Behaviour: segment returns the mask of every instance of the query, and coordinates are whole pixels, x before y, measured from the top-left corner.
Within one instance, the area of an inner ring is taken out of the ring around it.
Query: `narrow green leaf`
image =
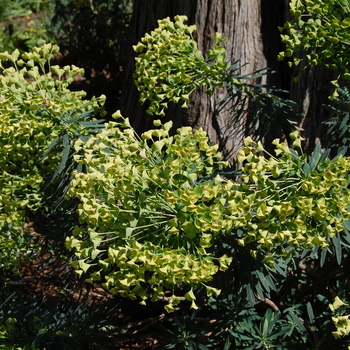
[[[337,262],[340,265],[342,261],[342,248],[340,239],[339,234],[338,232],[337,235],[331,238],[332,242],[335,248],[335,250]]]
[[[267,317],[265,315],[263,322],[262,334],[264,338],[267,338],[268,335],[269,325]]]
[[[71,146],[68,144],[67,144],[64,149],[62,153],[63,153],[62,159],[58,169],[57,172],[57,174],[61,174],[64,169],[66,166],[67,161],[70,153]]]
[[[287,315],[292,321],[299,329],[302,333],[306,333],[307,331],[304,324],[300,320],[299,318],[294,312],[290,311]]]
[[[317,330],[315,325],[315,319],[313,310],[312,306],[310,302],[308,302],[307,305],[307,310],[310,323],[312,325],[313,329],[313,331]]]
[[[45,159],[47,155],[48,155],[52,148],[53,148],[57,145],[59,138],[60,137],[56,137],[49,145],[47,151],[44,152],[41,157],[41,160]]]
[[[324,265],[328,250],[327,249],[323,249],[321,252],[320,261],[320,266],[323,267],[323,265]]]
[[[312,155],[309,160],[309,166],[311,171],[316,169],[317,166],[321,157],[322,152],[320,144],[316,144],[315,148],[312,154]]]
[[[307,163],[303,165],[303,171],[306,177],[309,176],[310,172],[311,172],[311,168],[309,164]]]

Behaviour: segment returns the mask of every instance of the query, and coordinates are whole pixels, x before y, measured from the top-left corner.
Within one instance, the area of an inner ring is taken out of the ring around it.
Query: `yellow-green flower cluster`
[[[79,259],[76,265],[79,270],[86,272],[95,263],[104,273],[106,281],[103,286],[113,293],[118,292],[132,298],[137,295],[144,299],[149,295],[142,286],[146,283],[154,292],[153,301],[162,295],[163,288],[173,289],[180,284],[196,285],[210,281],[217,271],[227,269],[232,259],[226,256],[216,258],[206,250],[217,237],[218,233],[228,224],[221,219],[222,202],[216,200],[220,184],[226,189],[226,183],[217,176],[213,182],[199,182],[203,178],[212,175],[215,169],[221,169],[226,163],[222,162],[216,146],[209,146],[206,132],[185,127],[178,130],[176,136],[169,136],[171,122],[161,125],[160,129],[151,130],[143,134],[140,140],[125,120],[123,124],[109,123],[105,125],[105,129],[85,143],[79,140],[75,143],[75,161],[80,165],[86,167],[86,173],[75,171],[66,198],[77,197],[81,201],[78,210],[81,226],[76,228],[73,236],[67,239],[67,248],[76,250],[76,254]],[[93,272],[89,280],[100,280],[100,272]],[[108,242],[108,249],[101,249]]]
[[[300,246],[311,248],[315,245],[325,248],[329,245],[329,239],[343,230],[343,221],[350,219],[348,205],[350,198],[347,183],[350,163],[348,158],[340,157],[333,161],[325,160],[319,164],[314,166],[308,160],[306,156],[299,156],[294,150],[290,150],[287,145],[277,140],[273,142],[276,147],[276,156],[265,157],[260,154],[264,151],[260,143],[255,143],[250,139],[246,139],[244,148],[239,154],[239,159],[243,164],[243,171],[241,191],[246,191],[245,201],[246,206],[241,215],[239,226],[246,229],[247,234],[239,240],[240,244],[244,245],[253,241],[258,243],[267,252],[276,252],[287,255],[291,253],[283,249],[286,245],[296,248]],[[299,145],[299,138],[294,143]]]
[[[34,48],[32,52],[21,54],[17,50],[10,54],[8,52],[0,53],[0,66],[2,70],[0,77],[0,207],[0,224],[17,222],[21,224],[24,220],[23,214],[26,209],[34,210],[40,207],[42,196],[41,190],[44,181],[47,176],[53,175],[59,163],[58,155],[49,157],[43,162],[41,156],[63,128],[68,128],[59,117],[62,113],[66,113],[74,108],[73,117],[77,117],[87,110],[96,109],[98,105],[98,100],[94,99],[90,102],[83,101],[84,92],[72,92],[67,88],[75,75],[84,73],[81,69],[73,66],[67,66],[63,68],[56,66],[50,66],[50,60],[58,50],[58,46],[48,44],[38,48]],[[74,128],[76,124],[72,123],[69,127]]]
[[[136,63],[134,78],[135,84],[140,92],[140,100],[142,104],[149,99],[150,105],[147,111],[150,114],[163,116],[168,106],[168,102],[176,102],[183,101],[183,107],[187,107],[190,93],[199,86],[210,88],[222,86],[227,77],[226,71],[228,67],[226,60],[226,50],[217,44],[225,41],[220,34],[216,34],[216,44],[213,50],[209,50],[208,54],[209,60],[205,60],[191,34],[197,29],[195,25],[189,26],[183,23],[187,20],[187,16],[176,16],[174,22],[167,18],[158,21],[159,27],[150,33],[145,35],[133,49],[139,54],[135,59]]]
[[[336,328],[336,331],[333,331],[332,334],[334,337],[338,339],[347,335],[350,333],[350,315],[337,315],[333,317],[332,316],[332,321]],[[329,304],[329,308],[330,308],[332,312],[339,313],[339,309],[343,307],[349,306],[346,304],[337,296],[334,300],[333,304]]]
[[[278,140],[274,141],[276,155],[261,156],[265,151],[261,144],[247,138],[244,149],[239,153],[239,161],[243,162],[241,180],[236,182],[218,174],[226,165],[216,147],[209,145],[206,132],[185,127],[178,129],[174,136],[170,135],[171,122],[162,125],[156,120],[157,129],[151,130],[138,137],[130,126],[127,119],[121,124],[111,122],[98,134],[85,143],[79,139],[75,144],[75,160],[85,171],[74,171],[66,199],[77,197],[80,201],[78,209],[80,224],[67,240],[67,247],[76,251],[78,272],[90,272],[89,281],[105,279],[104,287],[114,293],[118,292],[132,298],[139,296],[143,301],[155,295],[154,300],[163,295],[163,288],[175,289],[177,285],[187,285],[191,287],[211,281],[216,273],[228,269],[232,259],[228,256],[216,256],[214,247],[224,235],[234,237],[240,245],[247,247],[252,255],[256,256],[259,250],[266,253],[265,262],[274,265],[274,255],[289,257],[296,248],[327,247],[332,237],[343,230],[343,221],[350,219],[348,204],[350,199],[347,187],[347,182],[350,163],[348,158],[339,157],[335,160],[320,160],[321,154],[316,152],[309,158],[296,152]],[[300,146],[300,138],[292,133],[295,148]],[[167,305],[170,310],[178,300],[174,292],[173,304]],[[187,294],[188,300],[196,300]]]
[[[348,0],[292,0],[290,3],[290,8],[293,20],[285,23],[284,28],[280,29],[286,33],[281,35],[282,39],[286,46],[286,50],[278,55],[280,60],[286,57],[291,57],[294,53],[307,50],[311,52],[306,57],[307,65],[318,65],[324,63],[329,69],[336,69],[342,73],[342,78],[349,79],[350,75],[348,62],[349,53],[350,35],[349,31],[350,25],[350,8]],[[296,57],[288,64],[293,65],[298,65],[302,59]],[[333,84],[338,84],[335,80]]]
[[[59,67],[50,65],[50,60],[59,49],[56,45],[47,44],[39,48],[34,48],[32,52],[21,54],[16,50],[12,53],[5,52],[0,54],[0,67],[1,71],[0,80],[0,267],[3,269],[16,267],[20,261],[28,258],[34,246],[30,232],[25,225],[27,212],[42,209],[44,194],[44,189],[47,183],[47,179],[54,175],[62,158],[61,149],[48,155],[45,160],[42,159],[43,153],[47,151],[52,141],[63,131],[77,131],[84,132],[77,122],[65,123],[65,119],[73,119],[79,117],[86,111],[93,111],[101,108],[99,104],[103,99],[93,99],[89,101],[83,101],[84,93],[80,92],[71,92],[68,87],[75,75],[84,73],[81,69],[74,66]],[[80,118],[80,122],[88,118]]]

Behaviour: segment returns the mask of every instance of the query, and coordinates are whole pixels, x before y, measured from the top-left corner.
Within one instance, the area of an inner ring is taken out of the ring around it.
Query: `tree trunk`
[[[261,77],[260,83],[265,83],[290,91],[289,95],[283,96],[297,102],[299,111],[305,115],[301,126],[305,129],[304,133],[308,139],[307,146],[311,147],[322,138],[322,122],[324,118],[320,118],[323,103],[327,102],[330,89],[325,87],[323,69],[317,68],[309,71],[304,75],[299,83],[293,83],[292,79],[295,75],[285,62],[277,62],[277,54],[283,50],[278,27],[282,27],[288,18],[289,8],[289,0],[179,0],[175,1],[167,0],[134,0],[134,6],[131,33],[129,60],[126,75],[127,76],[122,98],[121,107],[122,115],[129,118],[136,131],[140,133],[152,128],[153,117],[146,113],[147,105],[142,106],[138,101],[138,92],[133,82],[134,62],[134,55],[131,46],[137,43],[143,35],[157,27],[157,20],[167,17],[172,18],[176,15],[187,15],[189,24],[196,24],[197,30],[195,38],[198,44],[198,48],[204,53],[214,46],[214,38],[215,32],[220,32],[228,40],[226,44],[227,56],[232,64],[239,59],[242,65],[240,73],[244,75],[266,67],[271,68],[279,73]],[[225,88],[217,88],[212,96],[207,95],[202,88],[192,93],[188,109],[182,109],[179,105],[171,104],[163,120],[173,120],[175,128],[187,125],[197,128],[201,127],[208,132],[211,141],[215,143],[225,143],[227,151],[231,151],[231,157],[241,148],[243,136],[239,131],[240,128],[233,128],[229,122],[230,114],[228,109],[218,112],[218,102],[222,100],[226,93]],[[267,135],[266,140],[267,145],[274,138],[281,135]]]

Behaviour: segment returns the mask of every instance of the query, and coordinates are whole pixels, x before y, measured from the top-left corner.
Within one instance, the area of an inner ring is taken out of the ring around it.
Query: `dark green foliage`
[[[244,76],[237,75],[236,71],[241,68],[239,60],[230,67],[228,73],[233,79],[228,80],[227,89],[227,94],[223,100],[218,103],[218,111],[229,109],[231,116],[229,128],[233,129],[235,133],[240,133],[245,137],[250,136],[257,140],[261,139],[269,132],[276,135],[288,134],[294,130],[297,124],[301,119],[301,115],[296,112],[296,103],[290,100],[280,97],[288,92],[276,88],[257,83],[251,83],[251,81],[256,80],[267,74],[273,74],[274,72],[264,69],[255,72]],[[241,121],[246,118],[244,122]]]
[[[71,350],[82,349],[110,349],[115,342],[123,340],[120,335],[117,340],[113,335],[118,325],[118,312],[115,311],[119,303],[97,301],[93,302],[87,295],[79,300],[75,300],[68,297],[50,300],[46,300],[39,296],[29,299],[13,294],[5,301],[0,305],[0,323],[6,327],[6,339],[0,339],[1,343],[8,346],[19,347],[23,349],[50,349],[54,350],[63,349]]]
[[[223,294],[237,293],[252,305],[256,304],[256,297],[263,299],[265,297],[270,297],[271,291],[275,289],[275,275],[278,274],[285,276],[288,262],[283,259],[279,260],[273,269],[262,262],[264,255],[261,253],[255,260],[250,253],[250,249],[256,249],[256,243],[251,243],[247,246],[243,247],[237,243],[237,236],[244,234],[240,229],[236,232],[222,238],[223,243],[212,248],[220,254],[226,254],[233,257],[231,268],[218,276],[214,283],[218,288],[222,289]]]
[[[204,322],[198,322],[197,314],[196,310],[185,314],[177,313],[166,318],[166,320],[156,327],[154,335],[165,343],[164,349],[193,350],[206,350],[214,348],[219,344],[215,341],[209,346],[205,335],[210,329],[210,321],[205,319],[201,320]]]
[[[324,123],[327,125],[328,143],[327,148],[331,150],[331,154],[335,156],[339,154],[349,155],[350,129],[350,91],[345,87],[343,88],[338,88],[337,90],[338,96],[334,98],[333,104],[324,106],[330,111],[330,118]]]
[[[272,297],[276,304],[272,303],[270,299],[256,301],[253,306],[241,297],[242,293],[229,293],[216,298],[203,299],[199,310],[189,313],[185,309],[167,316],[161,325],[156,327],[153,335],[164,342],[164,349],[243,349],[311,350],[346,349],[350,342],[350,336],[336,340],[331,333],[336,330],[331,318],[337,314],[332,312],[328,306],[333,300],[331,293],[327,293],[328,298],[321,294],[311,295],[321,288],[318,282],[312,287],[313,281],[300,271],[294,270],[282,281],[283,285]],[[339,284],[345,287],[340,295],[344,295],[349,282],[349,277],[340,282],[345,276],[340,272]],[[270,305],[279,306],[279,311],[273,311]],[[349,314],[346,306],[344,312],[337,315]],[[323,283],[326,276],[319,276]],[[333,279],[329,277],[331,287]]]

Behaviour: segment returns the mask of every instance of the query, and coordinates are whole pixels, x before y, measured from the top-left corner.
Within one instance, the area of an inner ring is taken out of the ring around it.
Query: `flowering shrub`
[[[149,298],[156,300],[164,295],[164,287],[174,292],[166,309],[171,312],[179,301],[176,295],[176,285],[188,285],[190,289],[185,296],[196,309],[193,288],[201,284],[206,286],[208,295],[220,293],[215,287],[208,284],[219,270],[226,271],[233,257],[225,255],[217,256],[213,244],[219,244],[223,236],[233,236],[240,245],[250,247],[250,252],[255,258],[260,250],[265,254],[265,263],[274,266],[276,256],[288,259],[300,246],[308,249],[318,246],[324,249],[332,244],[332,238],[343,231],[342,223],[350,218],[348,210],[349,194],[346,186],[350,167],[349,159],[340,157],[333,162],[322,156],[318,149],[309,159],[275,139],[276,155],[265,157],[259,154],[265,151],[261,144],[247,138],[244,149],[240,152],[239,161],[243,163],[241,182],[236,182],[225,177],[223,172],[227,164],[221,160],[216,146],[210,146],[205,132],[185,127],[178,129],[175,136],[170,135],[171,122],[162,125],[156,120],[159,129],[150,130],[138,137],[125,119],[122,123],[109,122],[102,131],[86,143],[78,139],[75,143],[75,160],[85,171],[74,171],[66,199],[77,197],[80,201],[78,209],[81,224],[76,226],[72,236],[67,238],[67,248],[75,250],[78,259],[74,264],[79,273],[89,273],[88,281],[100,281],[108,291],[132,298],[141,297],[143,303]],[[300,146],[300,139],[294,132],[295,146]]]
[[[80,123],[90,118],[88,111],[97,114],[104,97],[98,99],[94,98],[90,101],[83,101],[84,92],[72,92],[67,88],[75,76],[84,72],[80,69],[74,66],[59,67],[50,65],[50,61],[54,54],[60,49],[54,45],[48,44],[38,48],[34,48],[32,52],[21,54],[16,50],[10,54],[8,52],[0,53],[0,65],[2,72],[0,79],[0,190],[0,261],[6,264],[13,259],[13,254],[19,255],[22,246],[25,252],[30,245],[30,237],[27,230],[22,230],[23,225],[26,221],[26,214],[30,211],[34,212],[43,207],[44,189],[62,162],[69,147],[69,140],[68,135],[78,131],[84,134],[84,126]],[[43,160],[43,154],[53,145],[53,141],[64,134],[63,144],[52,152]],[[8,256],[9,249],[13,252]]]

